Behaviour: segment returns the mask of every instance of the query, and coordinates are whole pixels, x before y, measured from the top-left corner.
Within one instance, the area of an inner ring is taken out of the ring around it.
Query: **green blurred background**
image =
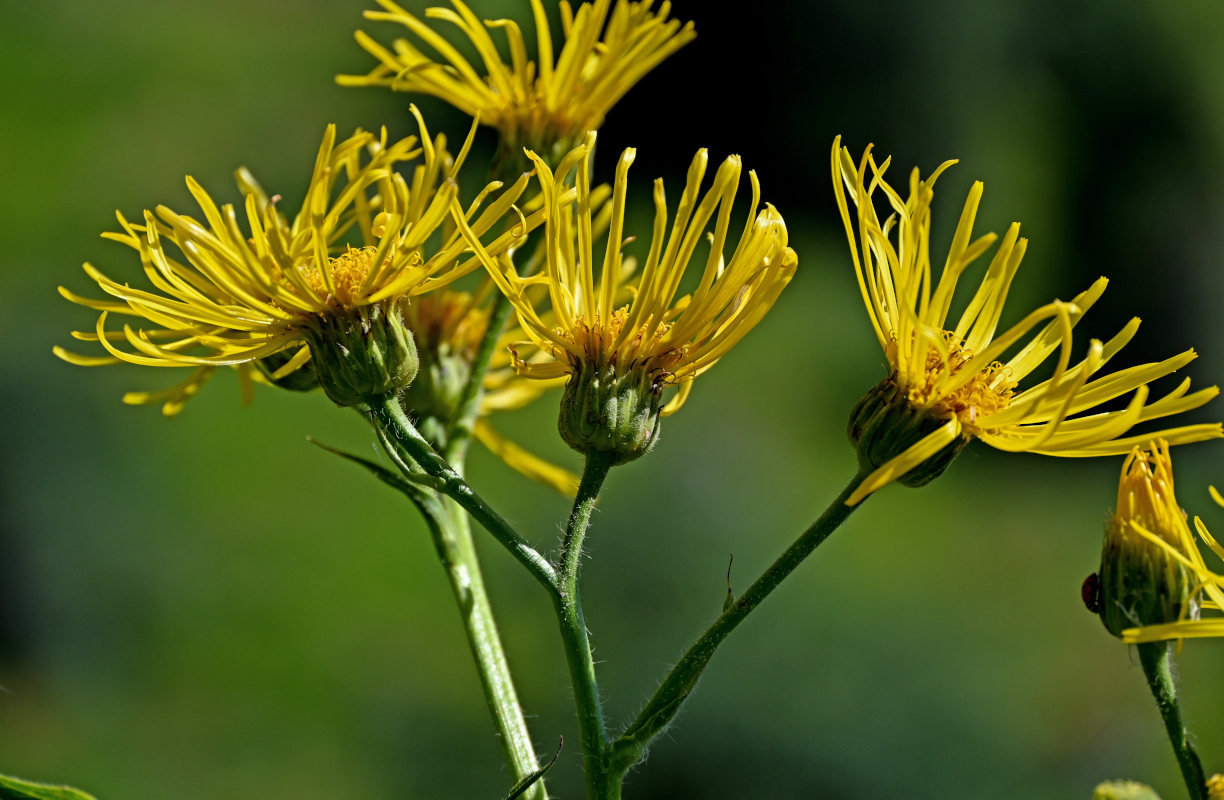
[[[75,2],[0,7],[3,282],[3,499],[0,528],[0,771],[81,785],[105,800],[224,798],[499,798],[509,787],[450,598],[424,529],[402,498],[306,442],[306,436],[372,454],[362,420],[312,396],[261,390],[254,406],[241,409],[233,375],[219,375],[177,420],[118,402],[124,391],[172,384],[176,373],[120,367],[86,370],[55,361],[50,350],[94,317],[56,297],[56,284],[95,295],[79,263],[137,278],[131,252],[96,235],[157,202],[189,212],[186,172],[227,199],[232,168],[245,163],[276,191],[300,194],[325,123],[412,132],[404,95],[336,88],[331,77],[370,66],[350,35],[359,24],[385,40],[398,28],[361,21],[361,1]],[[1012,319],[1053,296],[1068,298],[1103,273],[1114,283],[1080,330],[1104,338],[1137,313],[1146,321],[1119,366],[1198,347],[1204,356],[1186,371],[1202,387],[1224,378],[1224,180],[1224,10],[1218,2],[757,2],[734,14],[691,0],[674,4],[700,35],[615,108],[600,136],[604,178],[621,146],[637,145],[637,197],[657,174],[676,186],[695,147],[742,154],[786,219],[802,266],[772,315],[704,379],[651,456],[616,472],[606,488],[584,568],[588,613],[611,721],[629,720],[682,649],[721,609],[728,555],[741,590],[820,511],[854,469],[843,420],[856,399],[883,375],[883,360],[862,311],[830,190],[827,161],[833,135],[895,155],[895,178],[960,157],[936,199],[936,252],[941,254],[971,179],[986,181],[980,231],[1021,220],[1032,243],[1011,302]],[[1105,777],[1141,778],[1172,799],[1184,792],[1137,662],[1079,603],[1079,582],[1093,570],[1120,463],[1003,455],[974,445],[939,482],[920,492],[892,486],[873,499],[724,646],[681,716],[628,781],[628,798],[1080,798]],[[481,539],[489,583],[540,751],[568,740],[551,784],[560,799],[581,796],[577,740],[563,658],[545,597],[507,556]],[[1224,642],[1190,642],[1181,658],[1185,710],[1210,771],[1224,771]],[[542,548],[552,548],[566,502],[475,453],[471,480]],[[1219,442],[1178,451],[1179,499],[1222,530],[1224,511],[1208,504],[1206,484],[1224,482]],[[555,408],[548,400],[504,423],[540,450],[577,467],[554,433]],[[442,103],[417,97],[433,127],[461,136],[467,123]],[[472,2],[482,16],[525,15],[525,2]],[[1219,401],[1194,420],[1219,419]]]

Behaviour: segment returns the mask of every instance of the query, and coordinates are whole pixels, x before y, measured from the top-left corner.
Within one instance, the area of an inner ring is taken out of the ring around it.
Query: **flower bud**
[[[906,452],[911,447],[944,425],[946,421],[911,403],[905,390],[890,376],[878,384],[861,399],[851,413],[847,429],[848,437],[857,451],[860,469],[873,471]],[[921,487],[940,476],[968,444],[969,438],[960,436],[940,451],[897,478],[897,482],[910,487]]]
[[[1096,582],[1097,612],[1111,634],[1120,637],[1126,629],[1176,622],[1184,616],[1197,617],[1197,604],[1192,599],[1192,581],[1182,559],[1178,558],[1190,536],[1185,514],[1178,505],[1174,495],[1171,467],[1167,443],[1148,449],[1135,448],[1125,462],[1119,485],[1117,508],[1107,523],[1102,550],[1101,565]]]
[[[1091,800],[1161,800],[1152,788],[1144,784],[1130,781],[1109,781],[1098,785],[1095,789]]]
[[[488,311],[475,305],[472,296],[461,292],[439,291],[414,298],[402,307],[404,324],[412,333],[419,360],[419,369],[416,377],[401,396],[401,404],[415,419],[435,419],[444,427],[458,418],[463,411],[459,406],[471,376],[473,363],[488,325]]]
[[[416,377],[408,386],[401,397],[401,404],[415,416],[435,418],[447,423],[457,418],[460,410],[458,406],[470,376],[472,364],[470,360],[458,354],[418,350],[420,365]]]
[[[404,326],[399,309],[394,303],[376,303],[319,315],[305,337],[310,347],[319,383],[330,398],[339,406],[369,404],[396,393],[411,383],[418,370],[418,358],[412,335]]]
[[[631,369],[620,375],[614,366],[599,367],[584,360],[565,385],[561,402],[558,425],[561,436],[570,447],[585,455],[595,450],[611,457],[613,465],[632,461],[650,450],[659,437],[662,386],[646,370]]]

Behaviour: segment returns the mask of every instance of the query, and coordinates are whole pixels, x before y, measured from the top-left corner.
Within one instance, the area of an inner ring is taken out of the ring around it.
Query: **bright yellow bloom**
[[[394,42],[390,51],[360,30],[356,34],[357,42],[380,63],[366,76],[341,75],[336,80],[346,86],[379,86],[434,95],[500,131],[510,153],[525,145],[546,154],[557,141],[564,151],[600,126],[607,111],[652,68],[695,37],[692,24],[667,19],[671,3],[664,2],[656,13],[650,10],[653,1],[600,0],[581,4],[575,13],[568,2],[560,2],[564,44],[554,61],[552,36],[541,0],[531,0],[538,45],[536,61],[528,60],[526,44],[519,26],[509,18],[482,22],[461,0],[452,0],[453,9],[429,8],[425,17],[452,23],[465,36],[483,63],[484,74],[472,66],[447,40],[425,23],[390,0],[377,0],[386,11],[366,11],[367,19],[389,21],[403,25],[439,54],[436,61],[402,38]],[[487,29],[504,29],[512,59],[505,63]]]
[[[618,163],[610,209],[611,216],[606,248],[598,267],[594,250],[589,166],[595,139],[592,133],[584,144],[565,157],[555,173],[532,152],[546,207],[546,266],[543,274],[521,276],[510,262],[480,244],[478,233],[459,220],[462,230],[503,293],[509,298],[530,341],[513,348],[515,371],[528,378],[555,379],[590,370],[613,370],[618,376],[636,372],[657,393],[669,385],[680,389],[662,413],[677,411],[691,389],[691,381],[709,368],[763,318],[793,275],[797,256],[788,246],[785,221],[771,204],[759,211],[760,193],[755,173],[750,173],[752,198],[746,223],[729,258],[723,254],[730,232],[732,207],[740,180],[740,157],[729,156],[718,169],[712,186],[699,197],[707,165],[706,150],[699,151],[692,162],[670,235],[662,180],[655,181],[655,221],[648,253],[630,303],[618,307],[616,298],[626,272],[633,271],[633,260],[623,257],[627,174],[636,152],[626,148]],[[701,277],[691,294],[677,296],[685,272],[701,244],[710,245]],[[551,317],[539,314],[527,291],[542,285],[549,294]],[[576,201],[570,202],[565,178],[575,172]],[[519,353],[524,346],[542,357],[523,358]]]
[[[980,285],[957,322],[950,328],[948,317],[958,279],[968,265],[986,252],[997,238],[991,233],[973,240],[972,228],[983,188],[979,181],[972,186],[953,239],[951,249],[937,283],[933,279],[929,250],[930,208],[936,178],[955,161],[946,162],[925,180],[914,169],[906,200],[883,179],[889,161],[877,166],[869,147],[858,164],[837,138],[833,145],[832,166],[835,194],[849,240],[860,289],[876,334],[893,370],[890,379],[912,406],[933,421],[933,430],[876,469],[847,502],[852,505],[944,451],[975,438],[1001,450],[1076,457],[1126,454],[1135,445],[1160,437],[1177,444],[1222,436],[1220,424],[1193,425],[1122,438],[1134,425],[1200,407],[1219,392],[1215,386],[1188,395],[1188,378],[1166,396],[1149,403],[1147,384],[1175,371],[1196,358],[1192,349],[1161,362],[1128,368],[1090,380],[1134,336],[1140,321],[1134,318],[1109,342],[1091,341],[1086,359],[1071,365],[1072,328],[1103,292],[1108,281],[1103,277],[1070,302],[1054,301],[1035,310],[1009,329],[997,332],[1005,300],[1027,245],[1016,222],[1009,228]],[[1057,351],[1052,377],[1021,389],[1021,382]],[[1089,413],[1129,391],[1134,393],[1125,409]],[[880,221],[873,201],[878,190],[894,212],[885,223]]]
[[[1159,466],[1161,473],[1168,476],[1163,506],[1157,505],[1157,514],[1137,515],[1127,520],[1131,530],[1164,551],[1183,568],[1192,581],[1186,602],[1181,607],[1177,620],[1123,630],[1121,639],[1128,644],[1190,638],[1224,636],[1224,577],[1208,568],[1186,522],[1186,515],[1177,504],[1173,495],[1171,474],[1166,450]],[[1200,539],[1219,558],[1224,559],[1224,548],[1210,533],[1200,517],[1195,516],[1194,525]],[[1211,496],[1218,505],[1224,506],[1224,498],[1211,486]]]
[[[421,121],[422,140],[413,136],[389,145],[386,137],[360,131],[337,145],[334,126],[328,126],[300,209],[290,221],[278,208],[279,197],[269,198],[245,169],[238,172],[247,232],[233,206],[217,206],[207,192],[189,176],[186,184],[204,213],[203,223],[162,206],[144,213],[144,225],[118,217],[123,232],[103,234],[138,251],[152,292],[114,281],[88,263],[84,270],[113,300],[91,300],[60,287],[65,298],[101,312],[94,332],[74,332],[77,339],[99,342],[109,357],[78,356],[58,347],[55,354],[74,364],[92,365],[122,361],[150,366],[196,367],[190,379],[167,392],[129,396],[129,402],[149,402],[164,394],[171,414],[217,366],[249,367],[275,356],[273,380],[288,376],[312,358],[306,341],[333,320],[378,306],[390,309],[402,299],[439,289],[480,266],[457,232],[442,230],[440,243],[431,244],[431,237],[449,225],[450,207],[458,203],[454,175],[463,159],[451,160],[442,137],[431,141]],[[497,184],[490,184],[464,213],[471,228],[485,232],[499,223],[527,186],[525,177],[478,213],[480,206]],[[522,227],[503,233],[491,247],[500,254],[522,238]],[[135,317],[140,325],[106,330],[110,315]],[[393,170],[395,164],[420,157],[409,182]],[[542,212],[523,222],[529,227],[542,219]]]

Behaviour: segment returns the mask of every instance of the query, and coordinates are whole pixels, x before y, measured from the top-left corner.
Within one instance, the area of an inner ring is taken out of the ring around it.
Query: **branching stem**
[[[696,684],[702,672],[723,640],[818,546],[859,506],[847,506],[846,501],[867,475],[859,472],[820,517],[735,601],[729,604],[726,609],[673,667],[641,712],[612,746],[609,756],[611,768],[621,776],[639,761],[652,739],[668,725]]]
[[[552,594],[556,591],[556,572],[551,564],[499,514],[472,489],[458,472],[424,439],[404,413],[395,397],[391,396],[371,406],[371,414],[374,424],[383,432],[382,441],[390,444],[400,458],[405,458],[418,465],[433,479],[430,486],[440,493],[452,499],[487,530]]]

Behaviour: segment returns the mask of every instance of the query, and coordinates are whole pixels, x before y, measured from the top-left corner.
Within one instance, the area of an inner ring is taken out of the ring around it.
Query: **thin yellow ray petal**
[[[954,417],[946,423],[896,457],[892,459],[871,473],[846,501],[846,505],[855,506],[868,496],[901,477],[916,467],[954,443],[961,434],[961,427],[958,419]]]

